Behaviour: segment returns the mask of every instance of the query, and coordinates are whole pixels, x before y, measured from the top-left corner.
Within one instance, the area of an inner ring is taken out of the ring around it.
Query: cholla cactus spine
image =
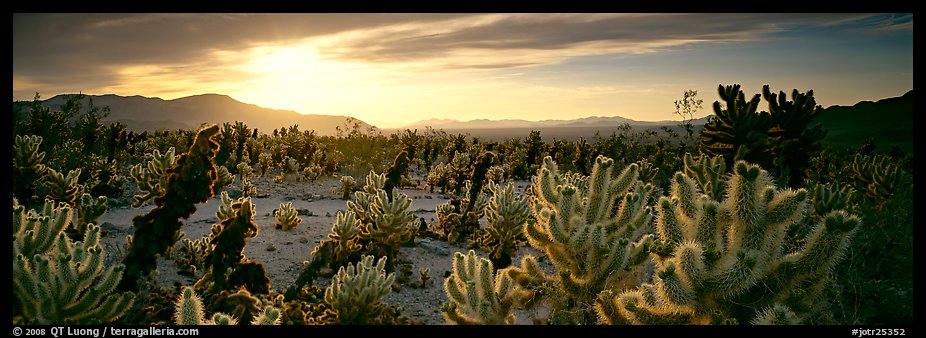
[[[342,200],[348,200],[351,192],[353,192],[356,182],[353,177],[344,175],[340,177],[341,186]]]
[[[104,270],[103,261],[104,252],[99,245],[99,227],[93,224],[88,226],[81,242],[72,242],[63,232],[70,220],[70,208],[66,206],[55,207],[50,201],[46,201],[47,214],[38,215],[33,212],[24,213],[23,207],[14,203],[14,240],[13,285],[14,294],[21,308],[21,314],[31,323],[47,325],[66,323],[97,323],[113,321],[125,314],[134,302],[135,294],[131,292],[113,293],[122,276],[124,265],[118,264]],[[44,243],[49,240],[54,243]]]
[[[391,291],[391,286],[396,278],[394,273],[385,274],[386,258],[381,258],[373,265],[374,256],[365,256],[356,264],[349,264],[345,267],[341,267],[333,278],[330,285],[325,292],[325,302],[331,306],[337,314],[338,322],[342,324],[361,324],[366,323],[368,319],[376,316],[381,308],[380,299]]]
[[[450,301],[441,309],[443,317],[450,323],[467,325],[484,324],[492,325],[507,324],[514,324],[515,318],[512,309],[515,302],[515,295],[513,283],[504,271],[496,274],[491,261],[476,256],[475,251],[470,250],[466,256],[457,251],[454,256],[453,267],[453,274],[445,280],[444,287]]]
[[[139,208],[148,201],[160,196],[164,195],[167,183],[167,170],[175,166],[177,162],[174,147],[170,147],[163,155],[157,148],[145,156],[150,159],[145,163],[140,163],[130,168],[130,175],[135,181],[138,188],[143,194],[135,196],[131,207]]]
[[[598,304],[599,314],[604,321],[615,323],[717,323],[714,313],[723,313],[738,322],[795,322],[800,320],[799,312],[813,303],[814,292],[804,292],[802,288],[818,289],[829,271],[842,257],[852,233],[860,223],[859,219],[842,210],[832,211],[818,221],[801,247],[791,253],[786,250],[786,230],[803,220],[808,206],[808,193],[804,190],[779,190],[772,184],[768,174],[757,166],[739,161],[727,185],[726,199],[719,202],[699,193],[694,180],[679,172],[673,178],[671,197],[660,198],[656,226],[660,242],[677,243],[673,249],[651,255],[657,264],[653,283],[612,297],[603,297]]]
[[[217,179],[215,185],[215,190],[219,190],[229,186],[234,182],[235,176],[229,172],[228,168],[224,166],[217,166]]]
[[[182,291],[180,296],[175,303],[174,320],[175,324],[180,325],[237,325],[237,320],[229,315],[219,312],[214,313],[210,320],[205,320],[205,310],[202,300],[191,287],[187,286]]]
[[[279,208],[274,212],[274,216],[276,220],[276,228],[286,231],[290,230],[294,228],[302,222],[302,220],[293,206],[291,202],[286,203],[281,203]]]
[[[75,205],[81,189],[77,182],[81,172],[80,168],[69,171],[66,176],[53,169],[49,168],[47,174],[44,178],[48,197],[56,201],[67,203],[71,205]]]
[[[490,247],[493,263],[498,262],[503,263],[497,268],[505,268],[511,262],[511,257],[517,254],[518,242],[523,236],[525,224],[530,216],[529,199],[524,195],[519,195],[515,193],[513,184],[509,183],[502,188],[489,181],[489,189],[492,193],[492,197],[488,200],[485,210],[488,226],[486,230],[486,244]]]
[[[555,162],[548,155],[533,181],[534,196],[533,205],[537,223],[528,223],[525,232],[532,246],[545,252],[558,272],[553,276],[548,276],[540,270],[535,258],[531,256],[524,257],[521,268],[513,267],[508,269],[509,276],[519,285],[519,291],[525,299],[536,295],[538,285],[557,285],[581,308],[577,317],[568,320],[579,322],[593,322],[592,305],[599,292],[606,289],[640,283],[630,274],[626,273],[645,258],[645,249],[652,240],[652,235],[645,235],[649,228],[649,208],[646,202],[653,193],[653,186],[638,181],[638,165],[630,164],[618,175],[612,175],[614,160],[600,156],[596,160],[586,190],[568,183],[565,177],[559,173]]]
[[[77,200],[76,207],[77,221],[74,225],[74,227],[79,234],[83,234],[87,225],[90,223],[97,223],[97,221],[108,209],[107,200],[109,199],[105,196],[100,196],[95,199],[89,194],[85,193]]]

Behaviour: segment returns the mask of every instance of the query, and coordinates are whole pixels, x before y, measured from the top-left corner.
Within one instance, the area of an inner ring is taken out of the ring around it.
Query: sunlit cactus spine
[[[595,161],[590,178],[584,179],[559,173],[556,163],[550,157],[546,157],[541,168],[533,178],[533,213],[537,219],[536,223],[529,223],[525,228],[526,237],[533,247],[546,253],[556,270],[553,275],[548,275],[541,270],[535,257],[528,255],[522,260],[521,266],[508,268],[509,275],[518,285],[521,299],[534,299],[545,295],[541,292],[544,285],[554,285],[565,292],[566,299],[552,299],[572,305],[578,310],[573,314],[559,314],[568,317],[561,320],[578,323],[594,323],[596,319],[593,305],[598,294],[607,289],[633,286],[640,283],[639,274],[632,272],[646,257],[646,247],[652,240],[648,202],[655,188],[650,184],[644,185],[639,179],[639,167],[634,163],[617,172],[612,159],[600,156]],[[573,179],[580,185],[572,184]]]
[[[221,190],[225,188],[230,186],[234,182],[235,176],[229,172],[228,168],[224,166],[217,166],[217,179],[214,186],[214,190]]]
[[[351,176],[347,176],[345,175],[340,177],[341,189],[340,188],[341,196],[341,200],[348,200],[356,184],[355,179]]]
[[[386,258],[379,259],[374,266],[374,256],[365,256],[356,264],[349,264],[345,267],[341,267],[331,281],[330,285],[325,291],[324,301],[334,310],[339,324],[364,324],[381,313],[383,308],[381,298],[388,294],[395,279],[395,273],[385,273]]]
[[[16,135],[14,139],[13,152],[13,168],[12,172],[13,184],[13,195],[24,203],[28,204],[33,198],[40,183],[46,174],[48,169],[42,162],[45,156],[45,152],[40,152],[39,147],[42,142],[42,137],[34,135]]]
[[[130,176],[136,181],[137,188],[144,193],[134,196],[134,200],[131,206],[136,208],[140,207],[148,201],[164,195],[167,184],[168,176],[167,171],[171,168],[175,167],[177,163],[177,158],[175,155],[175,148],[172,147],[162,155],[159,150],[155,149],[152,153],[146,154],[147,162],[136,164],[130,168]]]
[[[47,200],[41,215],[31,211],[27,212],[15,200],[13,207],[13,281],[14,307],[27,323],[44,325],[55,324],[95,324],[111,322],[125,315],[134,302],[135,294],[131,292],[115,293],[116,287],[122,277],[124,266],[119,264],[106,268],[102,262],[105,254],[99,244],[99,227],[94,224],[87,225],[82,241],[76,243],[63,233],[71,221],[71,208],[64,204],[57,206]]]
[[[486,234],[483,242],[490,250],[490,260],[497,269],[502,269],[510,265],[512,256],[516,256],[518,250],[519,242],[524,239],[524,227],[530,216],[529,200],[527,196],[515,193],[513,184],[509,183],[502,188],[490,181],[489,190],[492,194],[487,203],[485,210],[488,226],[485,230]]]
[[[78,179],[81,173],[80,168],[69,171],[66,176],[53,169],[49,168],[47,174],[44,178],[44,186],[46,191],[47,197],[58,202],[63,202],[73,206],[76,205],[77,199],[81,192],[81,188],[78,183]]]
[[[258,167],[260,170],[260,175],[265,176],[268,170],[270,170],[274,166],[272,155],[270,152],[261,152],[258,157]]]
[[[445,281],[444,285],[445,291],[450,300],[441,309],[444,319],[451,324],[464,325],[472,325],[483,324],[490,325],[513,324],[516,318],[512,311],[516,300],[513,283],[503,270],[496,274],[491,261],[477,257],[474,251],[470,250],[466,256],[457,251],[454,256],[453,272]]]
[[[721,200],[726,187],[726,163],[723,156],[716,156],[702,155],[697,161],[688,153],[686,153],[683,160],[684,164],[684,174],[694,179],[699,185],[700,190],[714,200]]]
[[[842,259],[852,234],[860,223],[859,218],[842,210],[831,211],[816,223],[796,250],[785,249],[796,239],[787,237],[788,229],[804,221],[809,205],[809,194],[803,189],[794,190],[776,188],[767,172],[757,166],[741,161],[736,163],[723,200],[718,202],[701,193],[695,180],[679,172],[674,175],[670,196],[659,198],[657,213],[656,230],[660,244],[651,256],[657,265],[653,282],[616,294],[603,294],[597,307],[602,321],[609,323],[664,324],[783,323],[799,323],[803,314],[823,308],[818,302],[833,266]]]
[[[448,201],[437,206],[435,210],[438,222],[438,227],[444,237],[446,237],[448,242],[455,243],[464,240],[470,235],[474,234],[479,230],[480,226],[479,220],[484,214],[487,200],[484,192],[475,193],[473,186],[468,180],[463,186],[462,192],[465,197],[453,197]]]
[[[286,203],[281,203],[279,208],[274,212],[274,216],[276,220],[275,228],[286,231],[290,230],[294,228],[302,222],[302,220],[298,215],[297,211],[293,206],[291,202]]]
[[[136,216],[133,220],[135,231],[133,235],[134,240],[123,260],[126,267],[125,277],[121,281],[119,289],[124,291],[137,290],[139,279],[146,276],[157,267],[157,255],[162,255],[175,244],[174,239],[182,224],[180,220],[187,218],[195,212],[197,204],[209,200],[213,195],[213,185],[216,179],[216,170],[213,161],[218,145],[213,139],[220,129],[217,124],[202,129],[197,133],[188,151],[177,159],[176,165],[167,169],[163,195],[158,196],[154,200],[157,206],[145,215]]]
[[[328,235],[328,238],[323,240],[312,252],[312,256],[318,256],[322,248],[326,248],[325,242],[333,242],[330,246],[333,251],[331,254],[331,266],[336,266],[345,265],[356,258],[359,258],[359,254],[363,248],[359,243],[361,228],[361,222],[353,212],[347,211],[348,212],[337,211],[336,220],[332,225],[331,231]]]
[[[247,156],[245,156],[241,162],[237,164],[237,168],[240,178],[242,186],[241,187],[242,197],[251,197],[256,196],[257,192],[258,192],[256,187],[251,180],[250,176],[253,172],[252,168],[247,162]]]
[[[377,174],[371,171],[367,176],[364,187],[354,194],[356,200],[347,202],[348,212],[353,213],[361,223],[360,239],[367,253],[379,257],[385,256],[390,260],[395,260],[395,256],[402,245],[412,240],[417,234],[418,223],[413,211],[409,210],[411,203],[411,198],[394,188],[391,200],[383,189],[387,180],[385,174]],[[391,270],[392,266],[387,266]]]
[[[205,319],[205,309],[202,300],[191,287],[185,287],[178,298],[175,303],[174,319],[174,323],[178,325],[237,325],[237,320],[229,315],[219,312],[214,313],[212,317],[208,320]]]
[[[96,224],[98,219],[107,212],[108,208],[109,208],[107,204],[108,198],[105,196],[98,196],[95,200],[90,194],[84,193],[76,202],[76,222],[73,227],[74,231],[69,234],[76,241],[82,240],[82,236],[87,225],[91,223]]]

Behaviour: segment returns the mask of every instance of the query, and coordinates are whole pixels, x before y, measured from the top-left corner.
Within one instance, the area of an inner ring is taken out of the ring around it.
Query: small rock
[[[326,212],[325,215],[325,217],[332,217],[331,213],[330,212]]]
[[[450,270],[446,270],[443,275],[444,278],[446,278],[450,277],[452,273],[451,272]]]
[[[424,239],[418,244],[423,248],[434,253],[444,256],[450,256],[449,248],[443,247],[428,240]]]
[[[308,239],[305,237],[301,237],[298,239],[299,243],[306,244],[304,243],[308,243]]]
[[[283,244],[285,245],[292,245],[293,243],[294,242],[288,241]]]
[[[305,209],[297,209],[297,214],[301,216],[314,216],[314,214],[311,210]]]
[[[266,251],[271,252],[273,252],[277,250],[271,243],[266,249]]]
[[[282,200],[287,201],[291,201],[295,200],[295,197],[293,196],[287,196]]]
[[[424,198],[427,199],[432,199],[434,198],[430,195],[425,195]]]

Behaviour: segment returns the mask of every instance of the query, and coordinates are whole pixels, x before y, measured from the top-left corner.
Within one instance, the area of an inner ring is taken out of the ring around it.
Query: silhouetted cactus
[[[130,175],[135,181],[138,188],[143,194],[135,196],[131,207],[139,208],[148,201],[164,195],[166,189],[168,178],[168,171],[177,165],[177,158],[175,155],[175,148],[172,147],[162,155],[157,149],[146,155],[147,162],[137,164],[130,168]]]
[[[48,169],[42,162],[45,156],[45,152],[40,152],[39,147],[43,141],[42,137],[33,135],[16,135],[14,139],[13,152],[13,168],[12,172],[13,192],[14,196],[25,204],[30,203],[34,198],[39,184],[43,179]]]
[[[513,283],[505,272],[501,271],[496,275],[492,263],[488,260],[477,257],[474,251],[470,250],[466,256],[457,251],[454,256],[453,272],[445,281],[444,285],[445,291],[450,300],[441,309],[442,314],[446,321],[452,324],[465,325],[488,324],[486,325],[514,324],[515,316],[512,312],[516,300]]]
[[[661,197],[658,203],[656,230],[662,247],[651,255],[657,266],[653,282],[618,294],[602,293],[597,307],[602,320],[609,323],[652,323],[671,324],[694,323],[798,323],[804,313],[823,308],[816,304],[833,266],[841,260],[852,234],[861,221],[842,210],[832,211],[818,221],[797,250],[788,250],[787,230],[803,220],[808,206],[808,193],[804,190],[778,190],[765,170],[739,160],[736,165],[723,201],[716,201],[699,192],[695,180],[679,172],[674,175],[670,197]]]
[[[502,188],[490,182],[489,189],[492,194],[487,203],[485,210],[488,226],[485,230],[485,236],[482,243],[490,250],[490,259],[496,269],[503,269],[510,265],[512,257],[517,254],[519,241],[524,240],[524,227],[530,216],[529,201],[528,197],[524,195],[519,195],[515,193],[513,184],[509,183]]]
[[[286,203],[281,203],[278,209],[274,212],[274,216],[276,220],[275,228],[286,231],[290,230],[294,228],[302,222],[302,220],[293,206],[291,202]]]
[[[707,123],[701,133],[701,143],[706,152],[714,156],[724,156],[727,162],[727,166],[731,167],[734,159],[757,163],[762,159],[758,157],[768,156],[768,146],[767,133],[773,122],[768,112],[756,112],[761,96],[756,94],[747,102],[744,94],[740,89],[739,84],[724,86],[719,84],[718,91],[719,95],[726,105],[721,107],[721,102],[715,101],[713,105],[715,117]],[[744,152],[745,157],[739,159],[736,155],[740,152]]]
[[[394,188],[396,188],[400,186],[402,176],[407,174],[408,168],[410,163],[409,159],[409,155],[407,151],[403,150],[397,155],[392,164],[385,174],[386,180],[383,189],[387,194],[390,200],[393,198],[392,192]]]
[[[794,89],[791,96],[792,101],[788,101],[784,91],[775,94],[771,92],[768,85],[763,85],[763,97],[768,103],[769,112],[773,122],[768,132],[769,138],[773,145],[772,151],[773,161],[769,166],[775,170],[772,174],[781,178],[790,187],[798,187],[802,185],[806,176],[804,169],[809,165],[811,158],[823,148],[821,142],[827,133],[820,124],[808,129],[809,124],[822,112],[822,106],[817,105],[813,95],[813,89],[804,94]]]
[[[520,267],[511,267],[506,271],[519,287],[520,299],[537,299],[544,296],[540,291],[548,284],[564,291],[565,299],[553,299],[570,305],[576,310],[574,314],[557,314],[565,321],[580,323],[591,323],[595,321],[593,305],[598,293],[607,289],[631,286],[639,282],[637,275],[628,272],[645,259],[647,245],[651,242],[648,200],[653,192],[653,185],[640,182],[638,164],[631,164],[617,174],[612,159],[600,156],[595,161],[591,177],[586,179],[580,175],[561,175],[551,157],[544,158],[544,164],[532,180],[533,197],[532,206],[537,223],[528,223],[524,231],[533,247],[546,253],[556,270],[555,274],[547,275],[540,268],[535,257],[529,255],[524,258]]]
[[[81,242],[75,242],[62,233],[71,221],[71,208],[64,204],[57,206],[48,199],[42,213],[28,212],[14,200],[13,209],[13,275],[14,315],[21,315],[27,323],[44,325],[55,324],[96,324],[114,321],[124,315],[132,305],[136,294],[131,292],[113,293],[123,274],[124,267],[121,263],[105,269],[103,263],[104,252],[99,243],[99,227],[93,224],[87,226]]]
[[[216,178],[216,169],[212,162],[218,144],[211,139],[217,134],[219,129],[216,124],[198,132],[189,150],[178,159],[176,165],[165,171],[166,179],[165,193],[153,199],[157,206],[147,214],[132,218],[135,229],[133,243],[123,261],[126,267],[125,277],[120,284],[119,290],[137,290],[138,279],[146,276],[157,267],[156,255],[165,253],[167,249],[175,244],[172,240],[183,224],[179,221],[188,217],[196,210],[195,205],[206,201],[213,196],[213,185]]]
[[[230,285],[228,275],[236,270],[244,259],[243,250],[246,245],[247,239],[258,236],[258,226],[253,222],[254,208],[250,198],[242,198],[232,204],[234,216],[214,225],[212,231],[213,235],[210,241],[212,252],[204,258],[206,265],[210,269],[213,285],[211,291],[216,292],[223,290],[229,290],[238,285]]]
[[[396,278],[394,273],[385,274],[386,258],[379,259],[374,266],[374,256],[365,256],[356,264],[349,264],[345,267],[341,267],[331,281],[330,285],[325,292],[325,301],[334,310],[339,324],[365,324],[370,319],[380,315],[383,309],[381,298],[391,292],[391,286]]]

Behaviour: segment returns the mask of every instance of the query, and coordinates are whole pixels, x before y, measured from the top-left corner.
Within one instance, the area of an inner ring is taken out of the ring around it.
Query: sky
[[[619,116],[641,121],[679,120],[674,102],[681,99],[686,90],[696,90],[704,105],[693,117],[710,115],[719,85],[740,84],[747,95],[759,94],[766,83],[774,91],[813,90],[817,103],[826,107],[899,96],[913,89],[913,13],[780,14],[512,13],[439,14],[357,13],[237,13],[13,14],[13,100],[32,100],[36,92],[46,99],[64,93],[135,95],[173,99],[205,93],[226,94],[242,102],[303,113],[352,116],[382,128],[393,128],[428,119],[523,119],[527,120],[570,119],[592,116]]]

